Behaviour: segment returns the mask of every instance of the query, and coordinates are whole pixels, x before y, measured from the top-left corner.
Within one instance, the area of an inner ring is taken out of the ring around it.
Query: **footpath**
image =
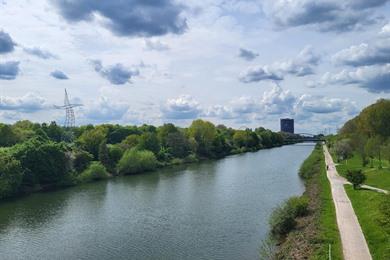
[[[344,188],[344,184],[348,184],[347,180],[339,175],[332,158],[325,144],[323,147],[327,169],[327,176],[331,186],[332,196],[336,211],[336,217],[339,231],[341,238],[343,254],[345,260],[371,260],[372,258],[366,241],[360,225],[349,198],[348,197]]]

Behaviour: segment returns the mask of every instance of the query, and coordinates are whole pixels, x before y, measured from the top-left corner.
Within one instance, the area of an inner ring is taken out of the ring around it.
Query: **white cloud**
[[[163,117],[169,119],[194,119],[198,117],[201,113],[202,109],[199,103],[192,97],[188,95],[183,95],[176,98],[168,99],[166,103],[162,108]]]
[[[30,113],[45,109],[50,107],[47,103],[46,99],[34,93],[28,93],[23,96],[19,97],[0,96],[0,110],[6,110],[23,112]]]

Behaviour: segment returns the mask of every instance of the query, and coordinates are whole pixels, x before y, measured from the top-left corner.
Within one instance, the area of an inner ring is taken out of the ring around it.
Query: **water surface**
[[[268,231],[268,219],[272,209],[288,197],[302,194],[304,187],[297,174],[299,166],[312,150],[313,145],[289,145],[288,146],[228,157],[224,159],[186,166],[160,170],[156,172],[134,176],[121,177],[110,180],[71,188],[55,192],[34,194],[21,199],[0,203],[0,259],[258,259],[260,242],[265,238]]]

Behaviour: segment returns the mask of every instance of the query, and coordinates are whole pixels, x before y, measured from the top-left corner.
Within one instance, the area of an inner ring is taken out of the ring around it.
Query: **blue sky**
[[[333,132],[346,120],[354,116],[364,107],[380,98],[390,98],[390,0],[316,0],[212,0],[177,0],[117,0],[105,1],[83,0],[0,0],[0,121],[10,123],[22,119],[40,122],[56,121],[62,123],[64,119],[64,112],[52,108],[63,103],[63,92],[67,89],[73,102],[85,105],[76,109],[77,124],[98,123],[140,124],[146,123],[159,125],[168,121],[185,127],[196,117],[238,128],[263,126],[278,131],[280,117],[295,117],[297,131],[320,132],[330,128]]]

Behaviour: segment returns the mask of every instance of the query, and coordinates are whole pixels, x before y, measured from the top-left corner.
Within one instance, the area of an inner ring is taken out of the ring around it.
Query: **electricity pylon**
[[[71,128],[75,127],[75,116],[73,108],[82,106],[82,104],[71,104],[69,100],[68,94],[66,88],[65,91],[64,106],[54,106],[58,109],[64,109],[66,112],[66,116],[64,126],[66,128]]]

